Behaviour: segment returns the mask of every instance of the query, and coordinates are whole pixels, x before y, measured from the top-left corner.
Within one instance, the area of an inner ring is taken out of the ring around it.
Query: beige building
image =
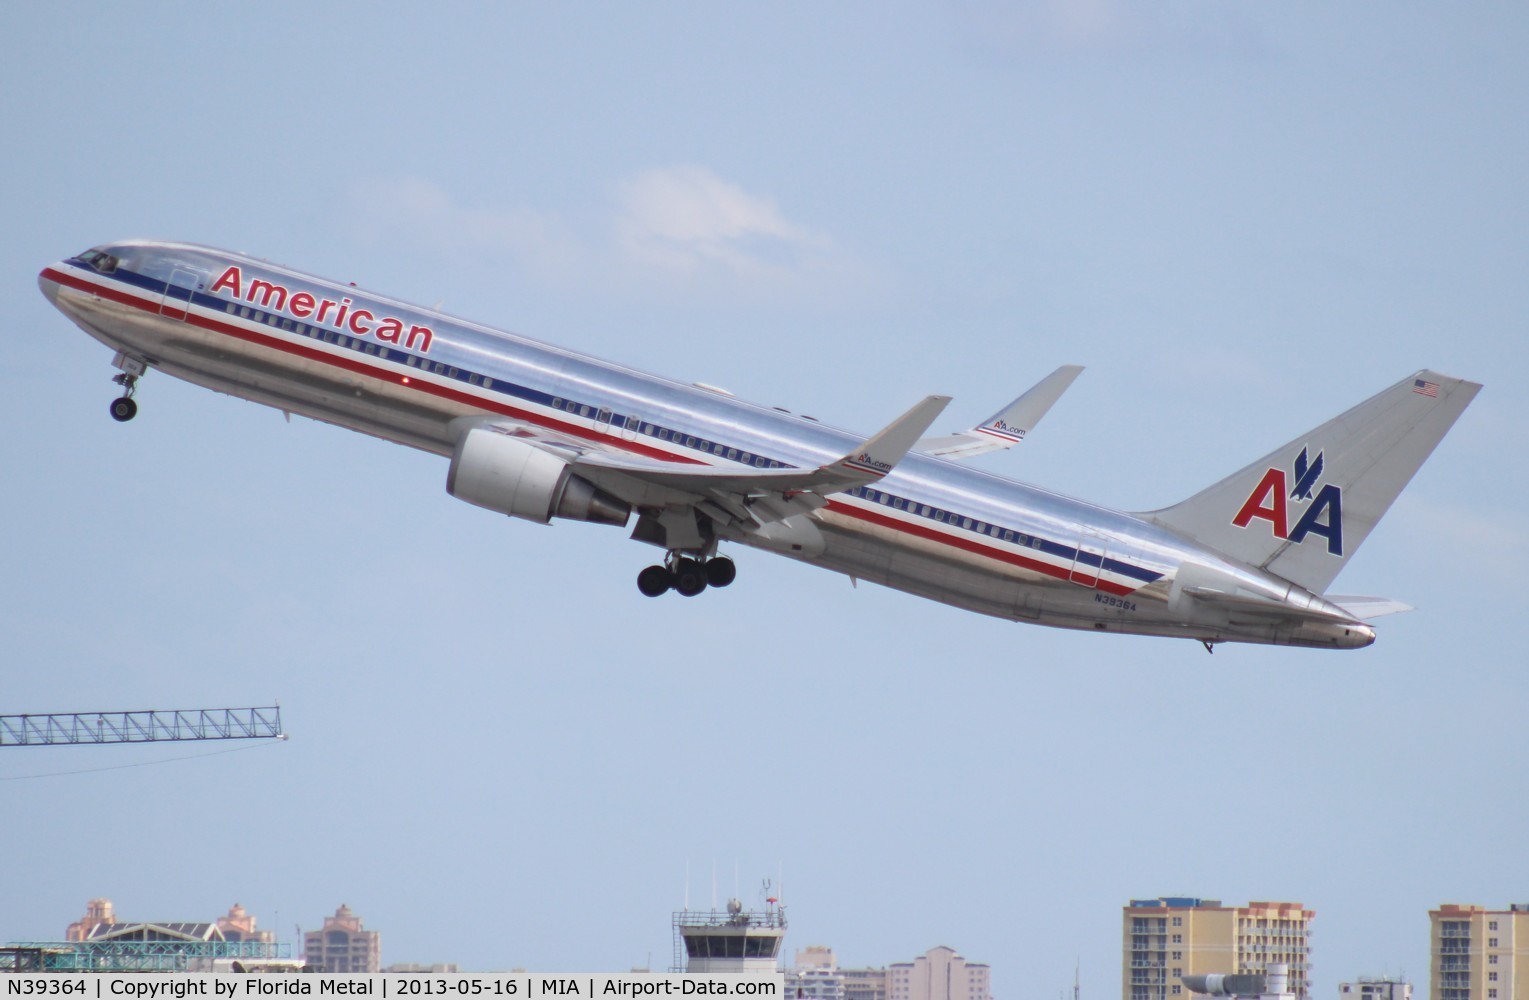
[[[1445,904],[1430,912],[1430,983],[1432,1000],[1529,1000],[1529,904],[1515,904],[1506,910],[1491,910],[1475,905]]]
[[[240,903],[235,903],[226,915],[217,919],[216,924],[226,941],[244,941],[268,943],[274,943],[274,932],[268,930],[262,931],[256,929],[257,919],[246,911]]]
[[[795,952],[795,966],[784,971],[785,996],[794,1000],[844,1000],[843,977],[838,970],[836,956],[830,947],[813,945]]]
[[[888,1000],[886,968],[863,968],[843,969],[838,966],[836,956],[831,947],[812,945],[796,951],[794,967],[784,970],[785,996],[794,1000]]]
[[[355,916],[348,906],[342,905],[332,917],[326,917],[321,930],[307,932],[304,936],[304,960],[316,971],[341,974],[376,973],[380,968],[380,932],[364,930],[361,918]]]
[[[990,967],[985,964],[969,963],[948,946],[937,946],[909,963],[895,963],[888,968],[888,1000],[991,1000],[990,981]]]
[[[832,949],[821,946],[811,946],[796,952],[796,966],[785,971],[786,996],[803,1000],[991,1000],[990,966],[968,962],[949,947],[937,946],[911,962],[897,963],[885,968],[840,968]]]
[[[853,968],[838,970],[842,985],[844,1000],[888,1000],[888,971],[884,968]]]
[[[106,898],[95,898],[88,901],[85,916],[79,921],[70,924],[66,931],[66,941],[74,942],[88,940],[93,937],[98,927],[103,926],[109,927],[117,923],[114,913],[112,901]]]
[[[1310,987],[1310,924],[1316,913],[1295,902],[1250,902],[1246,907],[1225,907],[1220,901],[1190,897],[1163,897],[1130,901],[1123,913],[1122,1000],[1168,1000],[1188,994],[1180,981],[1183,976],[1215,974],[1263,974],[1272,963],[1284,963],[1289,967],[1288,991],[1301,1000],[1308,1000]]]

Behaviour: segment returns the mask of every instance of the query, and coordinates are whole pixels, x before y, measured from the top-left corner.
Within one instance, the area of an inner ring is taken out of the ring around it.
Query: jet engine
[[[574,474],[567,461],[524,440],[490,427],[475,427],[464,433],[453,454],[447,480],[447,492],[460,500],[504,514],[546,524],[554,517],[621,526],[627,524],[631,511],[630,505]]]

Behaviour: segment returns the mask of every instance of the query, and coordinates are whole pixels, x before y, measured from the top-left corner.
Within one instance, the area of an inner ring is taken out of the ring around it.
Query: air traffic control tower
[[[786,927],[784,909],[771,899],[764,911],[745,911],[740,900],[730,899],[725,912],[683,910],[673,914],[675,962],[670,971],[693,973],[772,973],[777,971],[777,962]]]

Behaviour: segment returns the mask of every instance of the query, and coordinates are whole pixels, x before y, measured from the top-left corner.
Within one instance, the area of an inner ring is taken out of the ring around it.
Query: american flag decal
[[[1421,379],[1415,379],[1413,385],[1413,392],[1437,399],[1439,389],[1438,383]]]

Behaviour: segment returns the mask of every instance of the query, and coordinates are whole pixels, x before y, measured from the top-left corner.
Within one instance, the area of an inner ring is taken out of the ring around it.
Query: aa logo
[[[1331,483],[1317,488],[1323,469],[1323,455],[1320,451],[1314,460],[1308,460],[1308,450],[1303,448],[1288,476],[1285,469],[1270,468],[1252,491],[1233,520],[1234,525],[1245,528],[1256,518],[1271,523],[1274,536],[1298,544],[1313,534],[1326,538],[1328,553],[1343,556],[1341,489]],[[1297,518],[1293,528],[1288,527],[1292,516]]]

